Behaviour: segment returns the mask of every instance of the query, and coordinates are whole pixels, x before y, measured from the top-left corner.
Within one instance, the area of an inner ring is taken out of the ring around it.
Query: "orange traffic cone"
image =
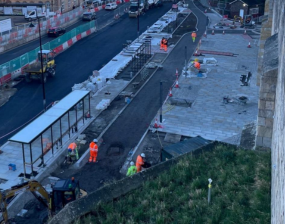
[[[176,78],[175,88],[179,88],[178,78],[177,80]]]
[[[205,37],[207,37],[207,31],[205,31],[204,36]]]
[[[169,97],[172,97],[173,96],[172,92],[172,88],[170,88],[169,95]]]
[[[158,122],[156,118],[153,128],[154,127],[155,128],[159,128]]]
[[[249,41],[247,48],[251,48],[251,43]]]
[[[214,30],[213,28],[212,33],[212,35],[215,35]]]
[[[244,31],[244,35],[246,35],[246,28]]]
[[[193,56],[200,56],[197,49],[196,49],[195,54],[194,52]]]
[[[178,77],[179,76],[178,69],[176,69],[176,74],[174,74]]]
[[[225,32],[223,29],[223,34],[224,36]]]

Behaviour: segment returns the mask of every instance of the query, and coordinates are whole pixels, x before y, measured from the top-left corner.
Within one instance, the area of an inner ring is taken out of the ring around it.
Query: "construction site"
[[[276,210],[279,202],[277,198],[278,185],[271,182],[271,165],[275,166],[274,170],[283,169],[275,160],[277,151],[283,149],[280,145],[281,131],[274,131],[279,124],[275,119],[283,114],[276,99],[283,86],[276,87],[277,77],[282,75],[276,66],[277,50],[277,39],[278,33],[272,36],[268,32],[269,27],[280,31],[279,36],[285,30],[272,19],[273,13],[278,13],[276,3],[266,0],[263,22],[244,25],[248,17],[231,19],[221,16],[222,12],[214,8],[206,1],[181,1],[175,7],[169,3],[170,9],[149,27],[135,40],[126,40],[120,53],[104,64],[100,70],[93,70],[87,80],[73,85],[69,94],[53,103],[52,107],[11,137],[1,148],[0,160],[3,165],[0,187],[4,193],[0,198],[3,220],[12,223],[114,223],[173,223],[177,220],[182,223],[243,222],[264,221],[274,223],[283,223]],[[136,163],[138,156],[143,154],[148,167],[130,177],[125,177],[132,162]],[[182,211],[190,209],[192,214],[175,217],[176,211],[166,199],[175,195]],[[95,141],[98,145],[98,156],[96,161],[91,161],[89,144]],[[78,158],[73,160],[68,157],[68,148],[73,141],[77,146]],[[7,87],[5,102],[14,94],[15,89]],[[146,197],[138,199],[143,203],[137,203],[133,198],[139,197],[141,190]],[[166,48],[162,46],[162,39],[168,39]],[[71,198],[66,200],[66,192],[73,192]],[[275,173],[272,178],[282,178]],[[22,155],[15,153],[19,148]],[[7,172],[6,161],[10,163]],[[121,209],[129,203],[126,210]],[[68,53],[69,49],[58,56]],[[111,26],[118,26],[118,21]],[[61,196],[63,201],[57,202]]]

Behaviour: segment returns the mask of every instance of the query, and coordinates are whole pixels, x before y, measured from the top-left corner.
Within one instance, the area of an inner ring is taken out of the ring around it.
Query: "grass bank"
[[[270,223],[270,183],[271,179],[270,152],[260,152],[237,149],[231,146],[219,145],[211,152],[206,152],[197,156],[188,155],[176,165],[172,167],[169,171],[164,173],[154,180],[147,181],[142,188],[135,190],[124,196],[116,199],[109,203],[101,203],[89,214],[74,223],[81,223],[79,224],[102,223],[106,224],[119,223],[153,223],[160,224],[175,223],[196,224],[209,223],[218,224],[241,223],[245,224],[260,223]],[[208,205],[207,197],[208,193],[208,178],[212,179],[211,203]]]

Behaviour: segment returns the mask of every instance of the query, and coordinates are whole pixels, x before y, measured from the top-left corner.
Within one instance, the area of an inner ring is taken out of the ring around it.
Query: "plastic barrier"
[[[61,36],[41,46],[43,50],[53,50],[57,53],[61,52],[82,38],[82,35],[86,36],[91,34],[91,29],[96,30],[95,21],[91,21],[80,26],[75,28]],[[11,79],[16,77],[22,74],[24,67],[34,62],[37,58],[37,54],[39,50],[39,47],[10,61],[1,65],[0,66],[0,85],[11,80]]]

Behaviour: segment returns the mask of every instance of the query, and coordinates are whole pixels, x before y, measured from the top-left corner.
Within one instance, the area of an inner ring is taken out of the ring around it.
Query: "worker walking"
[[[95,139],[90,143],[89,147],[90,153],[89,163],[93,161],[95,163],[97,159],[98,149],[98,144],[97,146],[98,141],[99,140]]]
[[[195,40],[197,36],[196,32],[194,30],[191,35],[192,37],[193,42],[195,42]]]
[[[68,156],[73,162],[74,158],[73,160],[74,156],[77,161],[79,158],[78,151],[76,143],[72,142],[68,147]]]
[[[137,168],[132,160],[130,163],[130,167],[128,169],[126,176],[131,176],[137,173]]]
[[[141,154],[137,156],[136,164],[137,172],[140,172],[142,170],[142,166],[143,166],[145,162],[144,163],[145,155],[146,154],[142,153]]]

